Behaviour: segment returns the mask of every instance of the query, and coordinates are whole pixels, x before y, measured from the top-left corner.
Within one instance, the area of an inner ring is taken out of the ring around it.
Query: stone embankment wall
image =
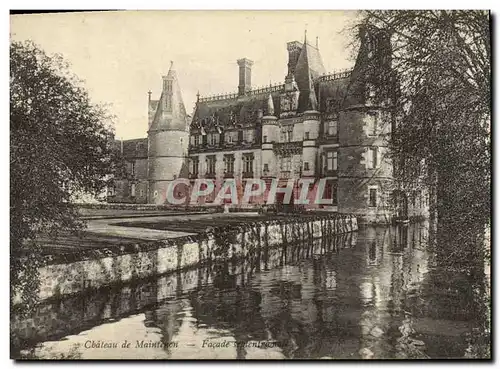
[[[286,220],[276,220],[253,222],[237,227],[210,229],[207,233],[152,242],[146,242],[107,249],[96,249],[77,254],[47,256],[46,265],[40,268],[40,284],[39,299],[41,300],[74,294],[115,284],[153,277],[202,265],[206,263],[224,260],[233,260],[250,257],[258,250],[298,242],[304,243],[318,238],[331,239],[333,236],[358,230],[357,219],[350,215],[326,215],[324,216],[292,217]],[[21,302],[18,297],[14,302]]]
[[[64,337],[75,334],[107,322],[111,319],[117,320],[141,312],[154,315],[148,318],[156,321],[158,327],[166,327],[170,331],[182,323],[175,312],[182,309],[183,299],[174,299],[190,292],[203,291],[207,289],[207,285],[211,285],[215,288],[224,289],[229,285],[242,291],[253,291],[255,287],[250,282],[255,274],[265,270],[284,268],[300,261],[354,247],[357,242],[357,231],[328,238],[315,239],[312,243],[297,243],[265,249],[254,249],[250,257],[242,260],[228,261],[224,263],[209,263],[198,268],[193,268],[143,280],[131,281],[116,287],[103,288],[80,294],[64,296],[58,299],[50,299],[43,301],[29,317],[23,317],[12,314],[10,319],[11,343],[17,349],[33,346],[39,342],[59,340]],[[224,296],[225,304],[237,306],[233,296]],[[325,274],[321,274],[322,278],[330,278]],[[165,314],[150,311],[165,311]],[[270,274],[264,278],[273,278]],[[172,306],[177,306],[172,311]]]

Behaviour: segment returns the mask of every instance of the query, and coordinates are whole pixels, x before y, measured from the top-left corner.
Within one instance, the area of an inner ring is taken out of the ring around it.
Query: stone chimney
[[[239,75],[238,96],[242,96],[251,90],[251,68],[254,62],[246,58],[243,58],[236,61],[239,67]]]
[[[297,41],[287,42],[288,58],[288,71],[287,78],[289,79],[294,75],[296,66],[303,46],[301,42]]]

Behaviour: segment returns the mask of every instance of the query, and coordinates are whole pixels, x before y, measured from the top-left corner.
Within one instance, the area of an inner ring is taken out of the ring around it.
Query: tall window
[[[265,143],[269,142],[268,141],[267,135],[264,135],[263,138],[263,142]]]
[[[327,136],[337,136],[338,132],[338,122],[336,121],[328,121],[324,123],[324,130]]]
[[[131,164],[131,175],[134,176],[135,176],[135,161],[132,161]]]
[[[368,148],[367,155],[367,160],[368,168],[370,169],[374,169],[378,167],[379,163],[378,152],[378,148],[374,147],[370,147],[372,148]]]
[[[304,171],[308,171],[310,170],[309,167],[309,162],[304,162]]]
[[[136,186],[133,182],[131,185],[130,193],[131,197],[135,197],[136,193],[135,195],[135,188],[136,190],[135,186]]]
[[[253,143],[254,141],[254,131],[252,130],[245,130],[243,134],[243,140],[248,143]]]
[[[283,171],[291,171],[291,156],[284,156],[286,157],[282,157],[280,161],[280,170]]]
[[[328,171],[332,171],[337,170],[337,166],[338,162],[337,151],[328,151],[326,154],[326,168]]]
[[[165,96],[165,107],[167,111],[172,111],[172,94],[171,96],[172,88],[172,81],[170,80],[164,80],[164,89],[165,89],[167,93]]]
[[[286,125],[281,128],[281,142],[292,142],[293,140],[293,125]]]
[[[263,169],[264,172],[268,172],[269,171],[269,167],[268,163],[265,163]]]
[[[369,136],[373,136],[377,135],[378,131],[378,114],[374,112],[369,112],[371,113],[368,113],[366,118],[367,122],[367,133]]]
[[[377,205],[377,189],[375,188],[369,188],[369,206],[372,207],[376,207]]]
[[[198,175],[199,171],[199,158],[197,157],[192,157],[190,163],[190,173],[194,175]]]
[[[207,174],[215,174],[216,160],[215,154],[207,157]]]
[[[308,131],[304,133],[304,138],[305,140],[309,140],[310,136],[310,134]]]
[[[253,154],[244,154],[243,157],[243,169],[244,173],[253,173],[253,162],[254,158]]]
[[[235,158],[234,160],[234,155],[230,154],[228,155],[224,155],[224,170],[225,174],[230,174],[234,173],[234,164]]]

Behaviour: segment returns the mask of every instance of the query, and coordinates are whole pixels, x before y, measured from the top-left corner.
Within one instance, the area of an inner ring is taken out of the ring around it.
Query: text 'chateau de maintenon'
[[[206,97],[198,96],[193,116],[189,116],[186,112],[173,63],[167,75],[162,78],[162,93],[158,100],[153,100],[150,91],[148,105],[148,138],[117,141],[117,149],[121,151],[126,164],[126,173],[120,178],[115,178],[114,188],[108,189],[108,202],[164,204],[168,184],[175,179],[185,178],[193,182],[199,178],[214,179],[216,192],[201,199],[200,206],[210,206],[221,183],[231,177],[242,187],[249,178],[260,178],[267,182],[274,177],[285,183],[291,178],[326,178],[326,184],[323,197],[333,199],[332,205],[306,205],[310,208],[319,207],[325,210],[354,214],[367,221],[385,222],[401,216],[428,216],[429,191],[423,190],[402,193],[399,188],[392,159],[388,156],[388,139],[396,126],[391,111],[391,102],[397,89],[391,68],[390,37],[384,30],[361,27],[359,50],[353,70],[327,75],[317,43],[312,46],[305,37],[304,42],[294,41],[287,43],[288,58],[287,71],[284,83],[252,90],[251,79],[253,62],[246,58],[237,60],[239,71],[238,93]],[[248,206],[258,207],[263,204],[261,198],[252,200]],[[293,197],[298,198],[301,186],[296,185]]]

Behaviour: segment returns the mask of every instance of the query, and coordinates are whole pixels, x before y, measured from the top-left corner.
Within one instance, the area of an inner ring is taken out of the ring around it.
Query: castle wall
[[[150,131],[148,136],[149,146],[148,156],[152,157],[156,156],[161,157],[182,157],[187,153],[189,142],[189,135],[187,131],[167,130],[160,131]]]
[[[387,155],[387,136],[390,132],[391,125],[386,121],[387,117],[378,111],[366,108],[362,109],[341,111],[339,115],[338,182],[338,210],[342,213],[351,213],[359,215],[362,220],[368,222],[389,222],[394,212],[390,198],[393,189],[392,164]],[[375,114],[377,121],[375,135],[373,127],[370,114]],[[371,155],[376,155],[375,168],[371,163]],[[369,153],[372,149],[376,150],[376,154]]]
[[[149,197],[149,203],[157,204],[161,204],[165,203],[167,191],[170,182],[182,175],[183,167],[186,163],[187,152],[189,140],[189,136],[186,131],[166,130],[164,131],[150,131],[148,136],[149,142],[148,161]]]
[[[79,293],[119,283],[129,282],[135,280],[154,277],[164,274],[199,266],[204,263],[251,257],[256,248],[269,249],[285,244],[309,242],[316,238],[330,239],[337,235],[358,231],[357,219],[351,215],[329,215],[303,218],[293,218],[278,221],[272,220],[248,222],[245,226],[215,229],[211,232],[176,238],[128,245],[120,248],[98,249],[87,250],[75,256],[71,256],[73,260],[66,259],[66,255],[51,257],[47,264],[39,268],[41,286],[38,297],[41,300]],[[22,303],[20,293],[16,293],[13,299],[15,304]]]
[[[232,179],[237,183],[238,197],[243,193],[246,179],[263,178],[269,183],[271,178],[281,179],[280,188],[287,179],[313,178],[316,182],[309,195],[310,200],[316,199],[318,179],[328,178],[325,196],[334,200],[332,204],[309,204],[307,208],[320,208],[359,215],[361,221],[376,222],[388,222],[399,212],[394,200],[393,166],[388,156],[388,139],[391,134],[392,120],[388,113],[394,94],[395,85],[391,73],[389,53],[390,47],[390,36],[386,31],[361,27],[360,34],[361,45],[352,71],[325,75],[320,72],[323,68],[319,50],[297,40],[287,44],[289,55],[288,74],[283,85],[274,85],[260,89],[251,89],[251,67],[253,62],[245,58],[240,59],[239,93],[198,98],[195,111],[189,126],[175,72],[171,69],[163,81],[163,91],[159,100],[149,100],[149,145],[147,173],[144,173],[144,163],[136,162],[137,179],[149,178],[147,201],[163,205],[170,182],[177,178],[189,178],[192,184],[198,178],[209,178],[215,180],[215,189],[212,194],[199,200],[200,204],[211,204],[225,180]],[[405,194],[405,213],[409,216],[426,216],[428,212],[427,193]],[[253,153],[253,169],[245,173],[243,156]],[[210,156],[216,159],[214,173],[207,173],[207,160]],[[234,159],[233,170],[228,173],[224,165],[228,154]],[[198,172],[190,172],[189,158],[198,158]],[[269,187],[261,198],[254,198],[254,204],[263,203],[267,198]],[[224,132],[237,134],[226,142]],[[294,199],[300,196],[300,187],[294,189]],[[247,140],[248,130],[253,130],[253,139]],[[206,135],[219,135],[217,142]],[[129,184],[123,183],[124,194]]]
[[[215,180],[215,186],[214,193],[207,196],[199,197],[200,204],[206,204],[212,202],[221,188],[226,179],[235,179],[238,189],[243,195],[245,178],[244,175],[244,155],[253,155],[253,173],[250,178],[260,178],[262,174],[262,162],[261,158],[262,154],[260,149],[252,149],[250,150],[242,150],[226,151],[210,153],[202,153],[189,156],[192,158],[197,157],[199,161],[199,174],[198,178],[207,178]],[[227,155],[234,155],[234,172],[230,175],[225,175],[225,168],[224,157]],[[207,175],[207,156],[215,156],[216,160],[215,169],[215,176]],[[192,181],[194,184],[194,179]]]

